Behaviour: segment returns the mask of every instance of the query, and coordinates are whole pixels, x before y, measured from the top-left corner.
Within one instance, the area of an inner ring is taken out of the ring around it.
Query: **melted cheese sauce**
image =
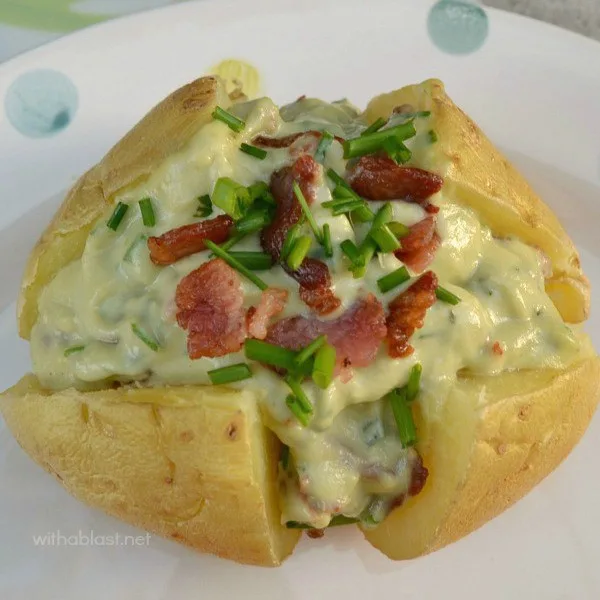
[[[412,365],[422,363],[420,407],[433,419],[460,370],[490,375],[513,369],[564,368],[576,355],[579,344],[572,330],[566,326],[546,293],[539,252],[515,239],[495,239],[472,211],[458,206],[442,192],[431,200],[440,207],[436,226],[442,242],[431,267],[443,285],[463,300],[456,306],[438,302],[428,310],[424,325],[410,340],[416,352],[407,359],[390,359],[383,344],[373,364],[355,371],[349,383],[337,379],[324,391],[307,381],[303,387],[315,405],[315,415],[308,428],[301,427],[291,416],[283,400],[290,391],[278,375],[253,363],[254,378],[233,385],[256,390],[261,399],[267,424],[291,450],[293,467],[281,472],[283,518],[324,528],[335,513],[358,518],[366,509],[375,520],[384,516],[392,501],[407,491],[415,450],[402,448],[390,409],[379,399],[393,388],[405,384]],[[246,360],[242,351],[218,358],[188,359],[185,333],[175,321],[174,291],[182,278],[210,258],[206,252],[193,255],[167,267],[157,267],[150,261],[145,238],[192,222],[199,195],[210,194],[218,177],[228,176],[245,185],[268,180],[272,172],[292,162],[288,149],[269,150],[267,159],[260,161],[239,151],[241,142],[249,143],[256,135],[281,136],[298,131],[326,128],[333,133],[350,138],[365,128],[354,108],[346,102],[330,104],[304,99],[280,110],[267,98],[235,106],[235,113],[246,121],[246,128],[238,135],[216,120],[203,127],[184,152],[170,158],[143,185],[124,191],[115,199],[131,206],[116,233],[106,227],[107,214],[92,231],[81,259],[65,267],[42,293],[39,302],[40,317],[32,333],[31,348],[34,370],[44,387],[94,389],[115,381],[151,385],[210,384],[207,371]],[[319,225],[330,224],[335,256],[329,261],[336,295],[343,301],[337,317],[367,291],[375,293],[385,306],[411,283],[381,295],[375,281],[403,265],[392,255],[380,255],[371,263],[364,279],[354,279],[338,246],[345,238],[360,242],[365,233],[365,226],[353,228],[345,216],[334,217],[321,203],[332,199],[329,184],[323,177],[312,210]],[[278,266],[258,274],[269,286],[287,288],[291,294],[283,316],[308,313],[298,296],[298,285]],[[394,219],[410,226],[427,216],[417,204],[393,201]],[[343,173],[346,167],[340,144],[334,142],[326,153],[325,167]],[[136,203],[147,196],[153,199],[157,226],[145,228]],[[251,282],[243,281],[246,308],[257,304],[261,293]],[[161,345],[155,353],[132,332],[134,322]],[[257,234],[237,245],[235,250],[261,250]],[[428,150],[421,131],[411,143],[416,155]],[[83,350],[65,356],[65,349],[83,345]],[[503,354],[492,351],[498,341]],[[222,212],[216,207],[210,219]]]

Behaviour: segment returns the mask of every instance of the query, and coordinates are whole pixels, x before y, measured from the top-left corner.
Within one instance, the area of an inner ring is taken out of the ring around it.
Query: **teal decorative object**
[[[78,94],[77,89],[71,80],[64,74],[54,70],[46,69],[42,69],[27,72],[18,77],[8,89],[5,99],[5,111],[10,122],[19,132],[28,137],[37,138],[48,137],[56,134],[67,127],[75,115],[78,105]]]
[[[439,49],[450,54],[469,54],[479,49],[485,41],[489,30],[488,17],[483,8],[469,2],[458,0],[440,0],[431,8],[428,18],[428,30],[430,38]]]

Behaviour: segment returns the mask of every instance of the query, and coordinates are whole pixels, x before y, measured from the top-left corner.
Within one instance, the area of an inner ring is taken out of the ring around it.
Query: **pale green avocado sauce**
[[[243,186],[269,181],[273,172],[294,162],[289,148],[268,149],[264,161],[239,151],[240,143],[251,143],[256,136],[279,137],[300,131],[325,130],[345,138],[357,137],[367,126],[348,102],[327,103],[306,98],[279,109],[267,98],[236,105],[228,110],[246,123],[239,134],[217,119],[203,126],[183,151],[171,157],[143,183],[120,192],[115,200],[130,207],[115,232],[106,225],[113,209],[98,221],[88,239],[82,257],[61,270],[39,297],[39,318],[30,337],[33,367],[43,386],[52,389],[95,389],[114,382],[147,386],[210,384],[208,371],[246,361],[254,376],[231,386],[257,391],[267,424],[291,451],[280,469],[282,520],[321,528],[344,516],[375,524],[407,495],[417,455],[414,447],[403,447],[389,402],[381,399],[391,390],[405,385],[412,368],[419,363],[423,369],[417,401],[422,411],[434,419],[460,371],[491,375],[514,369],[563,368],[572,361],[580,346],[575,332],[565,325],[544,288],[543,258],[538,251],[516,239],[497,239],[472,210],[457,205],[443,190],[430,199],[439,209],[436,228],[442,243],[429,267],[437,276],[441,285],[461,299],[455,306],[439,300],[427,311],[424,326],[412,335],[413,355],[400,359],[389,358],[385,341],[369,367],[353,369],[349,382],[337,378],[323,391],[308,378],[302,385],[315,410],[307,426],[302,426],[284,403],[290,391],[280,374],[246,358],[243,350],[218,358],[189,359],[186,346],[187,334],[176,321],[175,291],[182,278],[211,258],[206,250],[163,267],[151,263],[146,239],[197,221],[198,197],[212,193],[217,179],[228,176]],[[403,266],[393,253],[379,253],[371,260],[364,277],[354,278],[339,243],[349,239],[360,245],[370,225],[353,223],[346,215],[335,216],[321,204],[331,200],[334,186],[324,173],[331,168],[343,176],[347,166],[340,143],[334,140],[326,151],[312,213],[319,227],[329,223],[334,257],[325,260],[321,246],[312,245],[311,255],[327,261],[341,308],[327,318],[337,317],[370,291],[386,306],[417,277],[382,295],[376,281]],[[298,284],[278,265],[257,274],[270,286],[289,290],[287,306],[277,318],[313,314],[298,296]],[[415,118],[416,136],[406,142],[416,167],[436,142],[426,115]],[[409,227],[428,216],[419,204],[395,200],[391,202],[394,219]],[[242,276],[245,309],[258,304],[262,291]],[[144,226],[138,202],[150,197],[157,222],[153,227]],[[257,233],[242,240],[234,249],[262,251]],[[216,205],[208,219],[223,213]],[[384,203],[369,201],[374,212]]]

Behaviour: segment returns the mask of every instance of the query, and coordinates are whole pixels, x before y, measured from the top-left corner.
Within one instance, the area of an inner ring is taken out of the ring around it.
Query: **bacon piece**
[[[427,271],[412,285],[393,300],[389,305],[389,312],[386,322],[388,330],[388,355],[394,358],[402,358],[411,355],[415,349],[408,342],[415,330],[420,329],[423,325],[427,309],[435,303],[436,299],[435,291],[438,284],[436,275],[432,271]]]
[[[293,182],[298,183],[308,204],[313,204],[315,197],[315,186],[318,179],[320,167],[311,156],[303,155],[290,167],[285,167],[272,174],[270,187],[277,204],[276,212],[272,223],[261,232],[261,244],[264,250],[270,254],[275,262],[280,261],[282,247],[289,229],[298,222],[302,214],[302,209],[293,192]],[[283,265],[286,270],[300,285],[300,296],[307,305],[321,315],[327,314],[338,308],[341,303],[331,290],[331,278],[327,265],[318,259],[306,258],[295,272]]]
[[[424,271],[433,259],[440,244],[440,239],[435,230],[436,225],[434,217],[427,217],[410,227],[410,232],[400,240],[402,246],[401,249],[395,252],[395,256],[413,271],[417,273]]]
[[[423,204],[432,195],[440,190],[443,184],[443,179],[438,175],[418,168],[398,165],[390,157],[378,155],[368,155],[360,158],[354,167],[350,168],[349,181],[352,188],[361,196],[370,200],[389,200],[398,199]]]
[[[152,262],[157,265],[169,265],[183,258],[206,249],[205,243],[207,239],[219,245],[227,240],[233,227],[233,220],[228,215],[221,215],[211,219],[180,227],[169,231],[158,237],[150,237],[147,242]]]
[[[251,337],[263,340],[267,335],[267,327],[270,319],[282,312],[285,307],[288,298],[288,294],[287,290],[279,288],[269,288],[263,291],[260,301],[257,307],[251,307],[246,314],[248,334]]]
[[[502,345],[497,341],[492,345],[492,353],[498,356],[502,356],[504,352]]]
[[[278,322],[269,329],[267,341],[290,349],[297,350],[305,346],[322,334],[327,335],[329,343],[336,347],[336,375],[350,367],[366,367],[373,361],[380,345],[386,335],[385,316],[383,306],[374,295],[370,294],[358,301],[347,311],[337,319],[327,321],[299,316],[283,319]]]
[[[188,331],[188,354],[191,359],[222,356],[240,350],[246,337],[246,327],[243,306],[243,291],[238,273],[220,258],[216,258],[205,263],[182,279],[178,285],[175,300],[178,310],[176,315],[179,326]]]
[[[304,136],[312,137],[314,140],[318,140],[322,137],[323,133],[315,130],[308,130],[310,131],[300,132],[277,138],[272,138],[264,136],[258,136],[253,139],[252,142],[255,146],[278,149],[289,147],[300,138]],[[336,135],[335,138],[338,142],[343,143],[344,139]]]

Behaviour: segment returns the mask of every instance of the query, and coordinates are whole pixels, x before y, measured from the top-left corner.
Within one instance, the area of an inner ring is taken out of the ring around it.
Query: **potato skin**
[[[279,444],[271,432],[263,426],[255,394],[211,387],[186,386],[157,389],[132,388],[83,393],[73,389],[50,393],[41,389],[35,377],[29,375],[0,397],[0,408],[8,426],[23,449],[42,467],[56,476],[70,493],[83,502],[139,527],[215,555],[245,563],[267,566],[278,565],[293,550],[300,533],[281,526],[277,490],[277,460]]]

